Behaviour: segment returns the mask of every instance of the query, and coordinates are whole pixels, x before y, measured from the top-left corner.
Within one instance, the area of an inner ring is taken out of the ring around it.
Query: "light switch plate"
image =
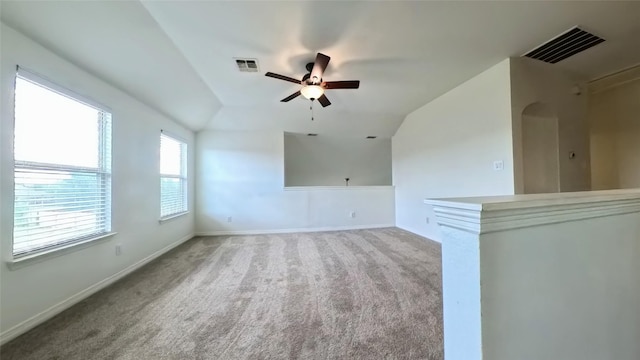
[[[504,162],[502,160],[498,160],[493,162],[493,169],[496,171],[500,171],[504,170]]]

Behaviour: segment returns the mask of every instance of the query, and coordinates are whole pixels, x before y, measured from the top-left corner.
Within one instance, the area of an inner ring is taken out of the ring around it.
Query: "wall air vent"
[[[314,137],[318,135],[319,134],[313,133],[308,133],[307,136],[311,136]]]
[[[238,58],[234,58],[234,59],[239,70],[239,71],[244,72],[258,72],[258,63],[257,59]]]
[[[581,52],[605,41],[604,39],[585,31],[578,27],[575,27],[541,45],[525,54],[523,56],[554,64],[576,54]]]
[[[376,136],[367,136],[366,139],[375,139],[378,137]]]

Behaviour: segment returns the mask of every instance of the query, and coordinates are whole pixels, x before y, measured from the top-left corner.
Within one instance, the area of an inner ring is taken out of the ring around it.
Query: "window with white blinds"
[[[160,218],[164,219],[187,212],[187,170],[186,166],[187,152],[187,144],[162,132],[160,138],[160,173],[161,195],[161,207]]]
[[[15,183],[13,245],[13,257],[17,258],[88,240],[111,232],[111,114],[98,105],[23,69],[19,69],[15,80],[15,104],[14,169]]]

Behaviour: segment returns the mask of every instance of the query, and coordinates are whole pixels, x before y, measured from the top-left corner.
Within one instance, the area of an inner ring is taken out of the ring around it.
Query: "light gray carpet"
[[[441,257],[439,244],[395,228],[370,230],[247,236],[199,237],[187,242],[119,282],[87,299],[4,346],[0,351],[1,360],[18,359],[360,359],[443,359],[441,276]]]

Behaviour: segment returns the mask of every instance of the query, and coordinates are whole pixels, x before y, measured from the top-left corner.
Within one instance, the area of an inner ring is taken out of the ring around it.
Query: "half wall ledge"
[[[424,200],[425,204],[433,207],[442,235],[443,310],[445,358],[449,360],[568,359],[594,360],[601,359],[633,360],[640,359],[640,347],[636,344],[640,336],[640,310],[640,193],[640,188],[604,191]],[[589,326],[597,318],[597,326]]]
[[[630,189],[542,194],[458,198],[428,199],[424,200],[425,204],[433,206],[439,225],[456,228],[478,234],[549,224],[636,212],[640,212],[640,188]]]

